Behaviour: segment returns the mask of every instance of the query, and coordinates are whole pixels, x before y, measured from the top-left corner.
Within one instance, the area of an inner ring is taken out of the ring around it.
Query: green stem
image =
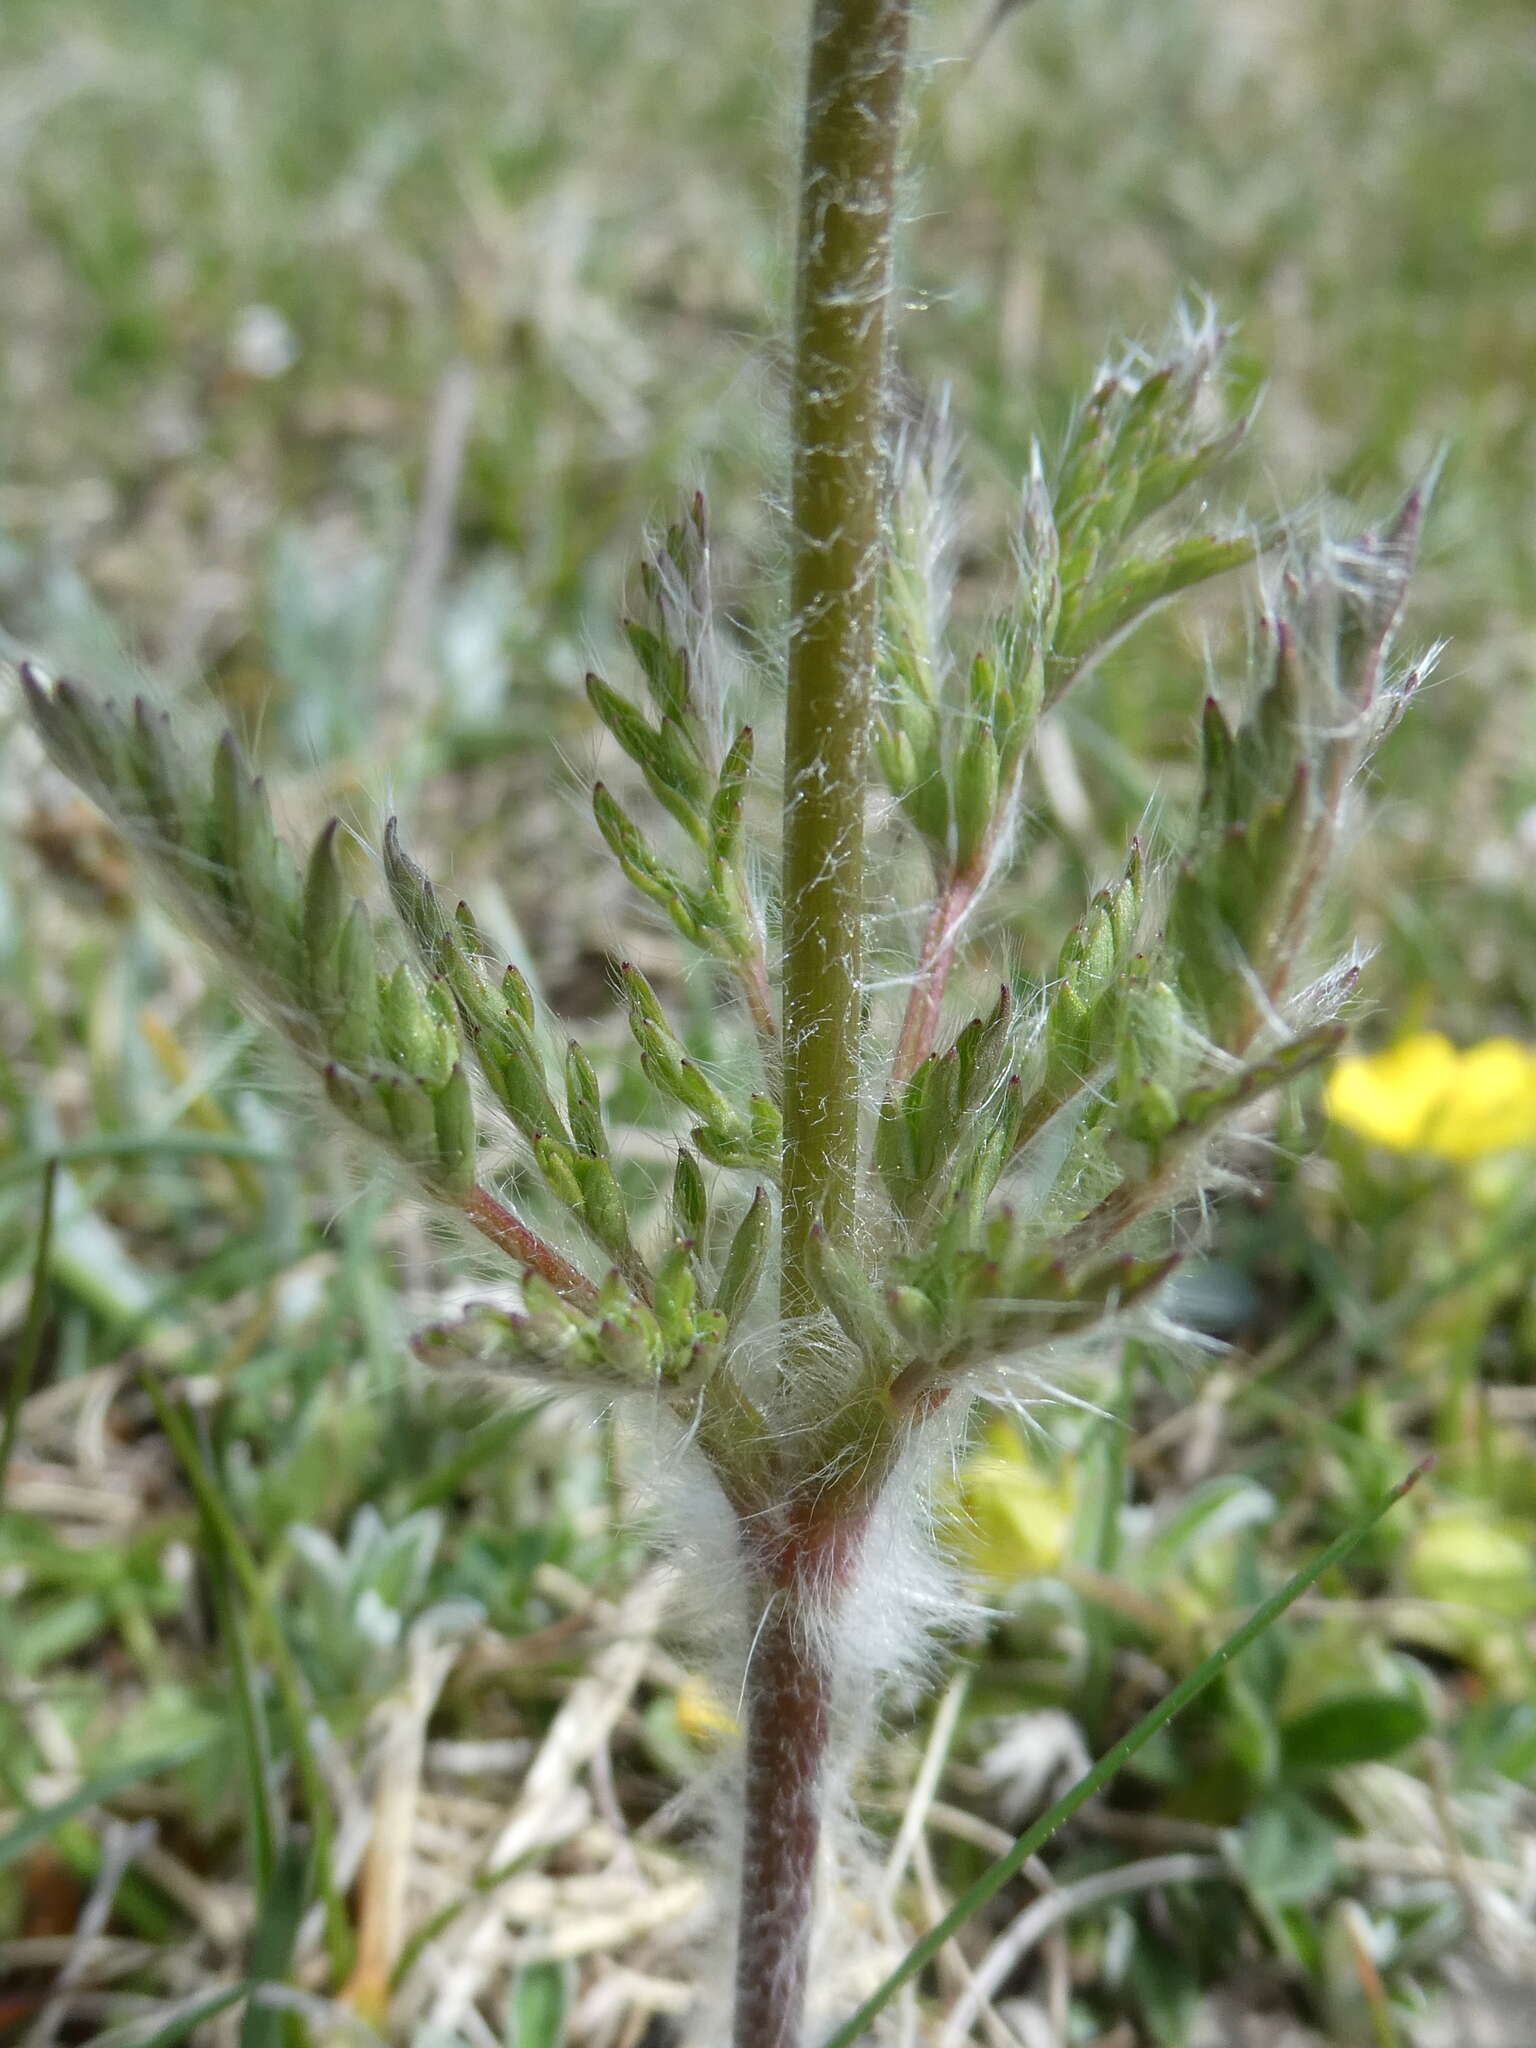
[[[818,1224],[839,1240],[850,1235],[858,1175],[864,816],[885,481],[886,362],[897,167],[901,136],[910,0],[813,0],[799,205],[792,404],[791,611],[784,785],[782,1306],[788,1319],[815,1308],[808,1247]],[[815,1563],[781,1557],[754,1574],[764,1607],[743,1690],[747,1731],[734,2039],[737,2048],[800,2048],[833,1687],[807,1619],[817,1597],[837,1597],[863,1525],[851,1515],[818,1533]],[[774,1523],[743,1521],[748,1548],[769,1539]],[[838,1586],[811,1587],[829,1557]]]
[[[804,1314],[815,1302],[805,1263],[808,1239],[818,1219],[840,1238],[850,1227],[857,1170],[864,804],[885,465],[885,378],[894,210],[909,18],[909,0],[816,0],[812,19],[799,211],[793,396],[792,549],[784,826],[784,1306],[790,1315]]]

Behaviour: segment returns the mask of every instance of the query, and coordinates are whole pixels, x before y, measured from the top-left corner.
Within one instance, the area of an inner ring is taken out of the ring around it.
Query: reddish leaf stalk
[[[486,1237],[520,1266],[539,1274],[564,1297],[577,1305],[588,1306],[596,1300],[596,1291],[589,1280],[485,1189],[476,1185],[465,1198],[462,1205],[464,1216]]]
[[[902,1087],[933,1049],[944,995],[966,916],[979,893],[984,871],[979,863],[952,873],[940,894],[931,915],[907,1003],[901,1034],[890,1077],[894,1088]]]
[[[765,1057],[772,1064],[776,1064],[778,1057],[778,1028],[767,961],[759,943],[759,949],[741,970],[740,977],[745,1003]]]

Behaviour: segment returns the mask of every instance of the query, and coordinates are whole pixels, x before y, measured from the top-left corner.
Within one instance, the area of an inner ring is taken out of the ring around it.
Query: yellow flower
[[[677,1721],[682,1732],[693,1742],[709,1746],[739,1732],[736,1720],[722,1705],[712,1690],[702,1678],[690,1675],[678,1689],[675,1702]]]
[[[1493,1153],[1536,1145],[1536,1051],[1512,1039],[1493,1038],[1460,1051],[1438,1033],[1418,1033],[1377,1055],[1343,1059],[1334,1067],[1326,1089],[1327,1110],[1334,1121],[1373,1142],[1402,1152],[1420,1152],[1448,1161],[1467,1162]]]
[[[1536,1609],[1536,1551],[1529,1526],[1511,1517],[1490,1514],[1484,1507],[1469,1505],[1441,1509],[1420,1527],[1408,1547],[1405,1574],[1413,1592],[1437,1601],[1460,1604],[1512,1619],[1526,1620]]]
[[[987,1577],[1008,1580],[1036,1577],[1054,1571],[1061,1564],[1076,1505],[1076,1483],[1072,1468],[1065,1464],[1054,1477],[1040,1468],[1011,1424],[1000,1418],[991,1422],[979,1451],[960,1474],[961,1548],[969,1561]]]

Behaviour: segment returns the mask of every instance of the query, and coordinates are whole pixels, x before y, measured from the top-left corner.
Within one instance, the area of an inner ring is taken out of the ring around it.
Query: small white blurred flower
[[[256,303],[243,308],[237,316],[229,340],[228,356],[231,369],[264,382],[276,379],[292,368],[299,355],[297,338],[281,312],[268,304]]]

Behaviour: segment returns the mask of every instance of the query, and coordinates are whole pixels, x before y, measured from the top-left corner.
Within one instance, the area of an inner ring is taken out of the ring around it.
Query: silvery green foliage
[[[319,1674],[324,1688],[335,1696],[375,1697],[398,1678],[405,1665],[407,1636],[412,1632],[448,1639],[473,1627],[480,1617],[476,1604],[463,1600],[427,1602],[429,1579],[441,1539],[442,1519],[431,1510],[417,1511],[390,1527],[369,1504],[355,1514],[342,1545],[322,1529],[302,1524],[292,1527],[288,1539],[298,1564],[290,1596],[292,1631],[305,1650],[307,1668]]]
[[[1255,533],[1190,526],[1179,513],[1244,433],[1222,404],[1221,335],[1208,321],[1181,326],[1161,355],[1128,354],[1102,371],[1053,462],[1037,456],[1023,490],[1013,599],[972,645],[944,617],[940,489],[919,463],[899,475],[889,525],[874,752],[898,830],[917,837],[933,871],[930,919],[876,1107],[854,1247],[821,1240],[814,1259],[827,1377],[817,1387],[788,1383],[773,1342],[778,1045],[762,883],[773,859],[746,829],[754,735],[729,724],[712,649],[706,525],[696,502],[645,564],[639,614],[627,627],[639,687],[589,680],[592,707],[649,786],[658,816],[635,820],[601,784],[592,793],[597,825],[633,885],[738,993],[758,1051],[758,1086],[738,1091],[704,1071],[643,975],[626,967],[621,990],[641,1071],[679,1121],[675,1176],[662,1214],[621,1181],[599,1079],[584,1048],[557,1042],[522,976],[495,958],[467,905],[448,906],[388,826],[381,849],[392,916],[353,900],[334,821],[300,864],[276,836],[264,789],[227,736],[210,762],[184,755],[165,716],[138,702],[128,715],[77,685],[24,675],[31,716],[57,763],[119,820],[167,898],[231,966],[346,1119],[493,1238],[522,1272],[520,1307],[475,1310],[422,1336],[423,1356],[540,1383],[643,1396],[675,1410],[739,1514],[832,1516],[876,1498],[911,1429],[955,1394],[1150,1298],[1176,1261],[1170,1217],[1214,1182],[1222,1135],[1251,1122],[1261,1101],[1331,1051],[1348,972],[1308,983],[1313,922],[1351,785],[1418,679],[1391,663],[1423,502],[1347,546],[1278,549],[1260,673],[1200,717],[1198,805],[1184,845],[1153,863],[1136,845],[1064,941],[1043,996],[1022,1002],[1001,966],[985,1013],[952,1030],[943,996],[962,928],[1009,862],[1037,719],[1158,604],[1268,547]],[[522,1162],[514,1209],[488,1186],[484,1160],[512,1127]]]

